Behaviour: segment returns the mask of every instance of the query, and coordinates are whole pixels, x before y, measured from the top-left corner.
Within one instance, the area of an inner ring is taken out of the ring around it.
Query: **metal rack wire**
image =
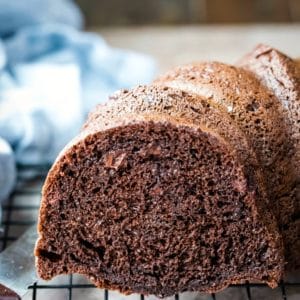
[[[30,214],[26,213],[29,211],[37,213],[39,206],[39,198],[41,186],[49,166],[42,167],[29,169],[20,169],[17,187],[15,191],[8,201],[3,204],[3,218],[2,227],[0,231],[0,252],[6,248],[10,243],[17,239],[20,234],[25,231],[27,227],[34,224],[36,219],[32,213]],[[94,285],[86,283],[76,283],[73,276],[69,275],[66,283],[60,284],[52,283],[46,284],[40,283],[36,283],[29,287],[31,294],[31,298],[25,298],[34,300],[43,299],[43,297],[40,298],[38,292],[44,290],[44,291],[61,290],[68,291],[64,294],[67,300],[81,299],[74,297],[74,292],[78,289],[95,289]],[[246,283],[247,284],[232,285],[231,288],[243,290],[244,299],[251,300],[257,299],[252,292],[254,288],[266,288],[266,285],[262,284]],[[299,289],[299,295],[300,293],[300,282],[287,282],[281,281],[279,286],[280,296],[283,300],[289,300],[289,294],[287,291],[290,287]],[[207,299],[215,299],[220,300],[224,299],[221,294],[212,294],[207,295]],[[107,300],[111,300],[110,293],[108,290],[103,290],[102,299]],[[14,218],[14,214],[22,211],[23,213],[22,218]],[[21,197],[27,197],[27,199],[37,199],[34,201],[20,201]],[[175,295],[172,299],[177,300],[181,299],[181,295]],[[147,299],[147,296],[139,295],[140,300]],[[13,228],[16,230],[11,230]]]

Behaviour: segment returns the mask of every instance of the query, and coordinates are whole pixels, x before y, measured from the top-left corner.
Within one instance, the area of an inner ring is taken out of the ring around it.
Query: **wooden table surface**
[[[229,25],[203,26],[144,27],[114,28],[99,28],[93,29],[103,35],[110,45],[117,47],[126,48],[149,54],[157,60],[160,71],[164,71],[172,66],[200,60],[217,60],[229,63],[234,63],[244,54],[249,51],[258,43],[265,43],[273,46],[294,57],[300,57],[300,24],[292,25],[253,25],[227,26]]]

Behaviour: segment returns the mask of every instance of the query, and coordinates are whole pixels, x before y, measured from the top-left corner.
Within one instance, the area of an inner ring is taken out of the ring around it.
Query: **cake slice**
[[[298,130],[287,115],[286,108],[277,94],[262,81],[260,77],[254,75],[252,71],[218,62],[204,62],[178,67],[157,78],[156,83],[165,86],[173,87],[188,92],[207,97],[211,103],[218,105],[220,110],[226,111],[235,123],[246,135],[259,160],[263,171],[271,204],[270,209],[274,212],[284,239],[286,260],[289,267],[299,267],[300,243],[299,201],[296,197],[297,189],[296,184],[297,180],[296,143],[292,133]],[[254,69],[255,65],[250,58],[245,58],[244,63],[248,60],[248,67]],[[274,64],[278,74],[283,67]],[[294,97],[292,91],[286,91],[285,94]],[[299,120],[294,122],[299,124]]]
[[[300,183],[300,62],[289,57],[279,51],[278,50],[266,45],[260,44],[255,49],[240,60],[239,65],[249,71],[261,81],[264,85],[268,87],[279,100],[283,109],[283,115],[288,123],[289,137],[292,141],[293,145],[293,154],[292,161],[296,177],[296,181]]]
[[[284,236],[288,237],[286,240],[286,255],[289,263],[287,267],[296,269],[300,268],[300,175],[300,67],[299,60],[294,60],[276,49],[266,45],[260,44],[240,61],[239,65],[250,71],[273,92],[280,101],[283,108],[283,115],[286,119],[290,131],[288,135],[292,142],[293,146],[290,169],[294,174],[292,182],[292,190],[282,195],[280,200],[276,203],[278,211],[290,211],[290,214],[281,214],[281,219],[279,223]]]
[[[48,175],[43,190],[38,229],[40,235],[35,249],[38,273],[44,280],[60,274],[79,273],[88,276],[98,287],[119,290],[125,293],[135,293],[153,294],[163,297],[186,291],[216,292],[233,283],[241,283],[246,280],[264,282],[274,288],[281,277],[284,264],[282,242],[272,214],[268,209],[268,203],[260,170],[255,156],[243,134],[228,117],[203,98],[170,88],[151,85],[117,93],[104,105],[100,105],[90,116],[81,133],[62,151]]]

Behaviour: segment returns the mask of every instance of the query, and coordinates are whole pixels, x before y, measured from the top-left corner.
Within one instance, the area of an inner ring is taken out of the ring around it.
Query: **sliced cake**
[[[148,86],[115,94],[105,105],[100,105],[90,116],[82,131],[61,153],[49,173],[44,186],[39,221],[39,239],[36,246],[37,266],[39,275],[44,279],[50,279],[56,275],[68,273],[86,274],[98,287],[120,290],[125,293],[135,293],[153,294],[162,297],[186,291],[216,292],[233,283],[241,283],[246,280],[264,282],[272,287],[276,286],[282,275],[284,264],[282,240],[278,232],[276,223],[269,206],[261,171],[255,155],[244,134],[227,115],[198,95],[192,95],[172,88],[157,86]]]

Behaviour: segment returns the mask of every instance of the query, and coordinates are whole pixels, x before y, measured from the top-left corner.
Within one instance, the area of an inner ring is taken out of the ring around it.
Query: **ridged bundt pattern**
[[[120,290],[125,293],[153,294],[162,297],[185,291],[216,292],[233,283],[241,283],[246,280],[264,282],[273,287],[277,286],[287,262],[296,266],[299,259],[299,209],[296,190],[299,176],[299,70],[295,61],[266,46],[260,46],[235,66],[215,62],[193,64],[177,68],[160,77],[151,85],[117,92],[104,104],[97,107],[89,116],[80,134],[64,148],[50,171],[44,186],[38,226],[39,236],[35,250],[38,273],[44,280],[63,273],[79,273],[87,275],[98,287]],[[274,85],[274,81],[284,83],[279,87]]]

